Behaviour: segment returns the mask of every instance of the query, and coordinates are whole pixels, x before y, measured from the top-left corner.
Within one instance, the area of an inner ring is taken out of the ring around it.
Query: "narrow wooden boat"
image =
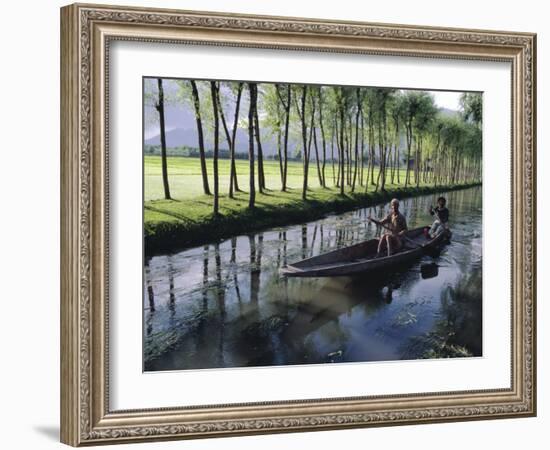
[[[302,260],[281,269],[281,274],[288,277],[315,277],[346,276],[379,270],[386,270],[390,268],[411,262],[425,254],[438,248],[448,242],[451,236],[451,231],[447,230],[432,239],[427,238],[424,234],[425,226],[407,231],[402,250],[390,256],[376,257],[378,239],[373,239],[357,244],[336,250],[320,255]]]

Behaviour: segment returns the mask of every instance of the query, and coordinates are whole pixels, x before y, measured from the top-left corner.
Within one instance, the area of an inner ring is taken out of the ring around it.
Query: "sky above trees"
[[[174,81],[167,79],[165,80],[166,110],[166,131],[170,131],[178,128],[192,128],[194,125],[194,118],[192,110],[188,103],[179,101],[172,101],[177,91],[177,88]],[[460,107],[459,100],[462,92],[444,91],[426,91],[433,95],[435,104],[438,108],[442,108],[453,111],[458,111]],[[159,127],[156,110],[145,100],[145,104],[144,139],[146,140],[159,135]],[[148,88],[146,84],[145,88],[146,92]]]
[[[267,189],[265,181],[264,158],[271,156],[278,161],[281,179],[281,192],[287,192],[288,161],[302,160],[302,201],[307,199],[310,183],[310,162],[315,161],[319,185],[327,189],[326,167],[328,161],[332,169],[332,183],[342,194],[370,184],[375,186],[375,192],[386,190],[387,181],[400,183],[400,173],[403,165],[406,169],[404,187],[426,183],[456,185],[480,180],[482,165],[482,130],[483,102],[481,93],[461,93],[458,100],[459,111],[447,109],[438,105],[436,97],[442,102],[452,102],[453,96],[421,90],[407,90],[384,87],[332,86],[203,80],[147,78],[144,82],[143,97],[146,123],[158,123],[160,133],[159,142],[145,141],[146,151],[151,154],[160,149],[165,200],[171,200],[168,171],[168,148],[188,152],[179,156],[193,156],[190,151],[198,150],[204,195],[213,195],[213,215],[219,215],[220,182],[219,159],[230,159],[229,198],[234,199],[235,192],[240,192],[236,167],[236,159],[245,155],[249,163],[249,208],[254,210],[256,193],[264,194]],[[171,144],[167,138],[170,132],[165,107],[171,105],[190,110],[188,117],[182,115],[179,121],[180,130],[189,131],[191,126],[187,119],[194,120],[196,129],[191,135],[198,141],[186,146],[174,140]],[[265,152],[266,137],[276,142],[276,155]],[[207,159],[212,161],[213,192],[209,180]],[[248,105],[248,114],[241,107],[243,98]],[[238,129],[248,132],[239,138]],[[157,113],[157,121],[151,112],[154,108]]]

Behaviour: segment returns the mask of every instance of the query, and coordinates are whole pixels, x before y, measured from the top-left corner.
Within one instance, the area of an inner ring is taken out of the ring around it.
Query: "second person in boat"
[[[368,219],[386,229],[388,231],[381,236],[378,244],[377,257],[383,256],[383,251],[385,246],[388,256],[389,256],[398,251],[403,247],[403,238],[408,229],[406,220],[403,214],[399,212],[399,199],[393,199],[390,203],[391,212],[382,220],[376,220],[369,216]]]
[[[437,207],[430,206],[429,213],[436,218],[435,219],[429,231],[429,238],[433,239],[443,232],[448,229],[449,214],[449,210],[446,206],[446,201],[445,197],[439,197],[437,200]]]

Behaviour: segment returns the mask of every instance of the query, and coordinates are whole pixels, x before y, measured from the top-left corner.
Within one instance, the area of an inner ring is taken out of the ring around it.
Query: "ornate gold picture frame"
[[[536,35],[528,33],[424,27],[308,19],[74,4],[61,9],[61,403],[61,441],[74,446],[158,440],[320,430],[359,427],[532,416],[536,415],[536,162]],[[113,411],[109,401],[109,226],[108,75],[110,45],[117,40],[144,42],[199,44],[267,49],[404,56],[481,61],[498,61],[511,63],[512,196],[511,245],[511,384],[509,388],[325,399],[289,400],[278,402],[245,403]]]

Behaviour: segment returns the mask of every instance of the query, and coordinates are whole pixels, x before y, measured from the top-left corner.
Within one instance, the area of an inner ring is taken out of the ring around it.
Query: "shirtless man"
[[[370,217],[368,219],[381,226],[384,226],[388,231],[380,237],[377,253],[377,257],[382,256],[382,252],[384,245],[387,247],[387,255],[390,256],[396,251],[400,250],[403,244],[402,241],[402,236],[407,232],[407,224],[404,215],[399,212],[399,199],[393,199],[390,203],[391,211],[385,218],[379,221]]]

